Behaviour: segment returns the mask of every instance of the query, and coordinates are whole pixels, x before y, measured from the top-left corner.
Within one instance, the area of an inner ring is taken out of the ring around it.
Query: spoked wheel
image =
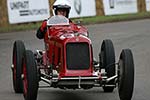
[[[134,84],[134,64],[133,57],[132,53],[130,49],[126,49],[122,50],[119,61],[118,72],[118,86],[119,96],[121,100],[131,100],[133,92]]]
[[[23,72],[22,76],[23,80],[23,92],[25,100],[36,100],[37,96],[38,86],[38,76],[36,64],[33,52],[29,50],[27,50],[25,54],[25,57],[23,63]]]
[[[22,71],[22,64],[23,56],[25,51],[25,47],[23,42],[19,40],[18,40],[14,42],[13,49],[13,58],[12,56],[13,60],[12,62],[13,62],[12,68],[13,76],[13,83],[14,91],[17,93],[22,93],[23,91],[22,81],[21,77]]]
[[[115,54],[114,47],[112,41],[108,39],[109,40],[103,40],[103,42],[101,47],[101,51],[99,55],[100,65],[100,69],[105,69],[106,73],[106,74],[108,78],[114,76],[115,74]],[[113,86],[115,82],[115,80],[112,80],[109,82],[104,86],[103,87],[104,92],[112,92],[114,90],[114,86]]]

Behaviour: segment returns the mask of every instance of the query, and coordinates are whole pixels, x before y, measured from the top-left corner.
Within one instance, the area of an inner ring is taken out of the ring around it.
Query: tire
[[[118,86],[119,96],[121,100],[131,100],[133,92],[134,84],[134,64],[133,57],[132,53],[130,49],[126,49],[122,50],[119,61],[118,72]]]
[[[13,49],[13,58],[12,56],[13,61],[12,59],[13,65],[12,71],[13,75],[13,86],[15,93],[23,93],[23,88],[21,76],[22,72],[22,64],[23,56],[25,51],[25,47],[23,42],[19,40],[18,40],[14,42]]]
[[[29,50],[27,50],[25,54],[25,57],[23,63],[23,92],[25,100],[35,100],[37,99],[38,85],[38,74],[35,60],[33,52]]]
[[[106,74],[108,78],[114,76],[116,71],[115,70],[115,53],[113,44],[111,40],[107,39],[105,40],[103,40],[101,48],[101,51],[99,55],[100,65],[100,69],[105,69],[105,70],[107,74]],[[114,88],[114,86],[109,87],[105,86],[103,86],[104,93],[105,92],[113,92]],[[114,85],[115,81],[116,80],[113,80],[109,82],[105,85]]]

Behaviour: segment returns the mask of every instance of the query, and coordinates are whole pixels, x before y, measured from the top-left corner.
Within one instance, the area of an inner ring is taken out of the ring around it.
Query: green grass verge
[[[29,23],[21,24],[9,25],[4,27],[0,27],[0,33],[12,32],[21,31],[32,30],[36,29],[40,26],[41,22],[37,22],[39,23]]]
[[[142,12],[144,13],[130,14],[117,15],[107,16],[103,16],[87,17],[82,18],[70,19],[74,21],[72,22],[77,22],[78,20],[81,21],[82,24],[85,25],[91,24],[104,23],[116,22],[123,21],[135,20],[140,19],[150,18],[150,12]],[[9,25],[4,27],[0,27],[0,33],[9,32],[18,31],[22,31],[31,30],[38,29],[38,28],[41,24],[41,22],[36,22],[38,23],[29,23],[23,24]]]
[[[141,19],[150,18],[150,12],[145,13],[143,12],[144,13],[132,14],[125,14],[119,15],[105,16],[98,16],[92,17],[80,18],[79,21],[80,19],[82,23],[83,24],[90,24],[105,23],[116,22],[125,21],[136,20]],[[76,21],[77,20],[78,20],[79,19],[74,19],[72,19]]]

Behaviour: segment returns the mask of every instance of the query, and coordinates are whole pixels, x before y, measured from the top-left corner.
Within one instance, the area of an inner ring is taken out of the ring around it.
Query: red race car
[[[52,16],[47,22],[47,31],[44,38],[45,50],[38,50],[34,53],[30,50],[26,50],[24,44],[21,40],[14,41],[13,54],[13,62],[12,66],[13,78],[13,84],[15,93],[23,93],[25,100],[36,100],[39,86],[39,82],[42,81],[46,82],[51,87],[63,89],[89,89],[98,86],[103,88],[104,92],[113,92],[114,88],[118,87],[119,96],[121,100],[131,100],[134,86],[134,63],[132,53],[130,49],[123,49],[120,55],[120,60],[116,63],[115,58],[115,53],[113,44],[111,40],[107,39],[103,40],[100,51],[99,56],[99,61],[95,61],[93,58],[93,54],[91,41],[88,35],[88,30],[84,27],[80,25],[69,23],[69,19],[65,17],[61,16]]]

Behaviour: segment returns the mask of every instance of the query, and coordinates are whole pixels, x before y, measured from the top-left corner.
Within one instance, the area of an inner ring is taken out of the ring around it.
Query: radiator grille
[[[86,43],[68,43],[66,46],[66,50],[67,64],[67,69],[72,70],[81,70],[88,69],[90,65],[90,60],[89,45]]]

